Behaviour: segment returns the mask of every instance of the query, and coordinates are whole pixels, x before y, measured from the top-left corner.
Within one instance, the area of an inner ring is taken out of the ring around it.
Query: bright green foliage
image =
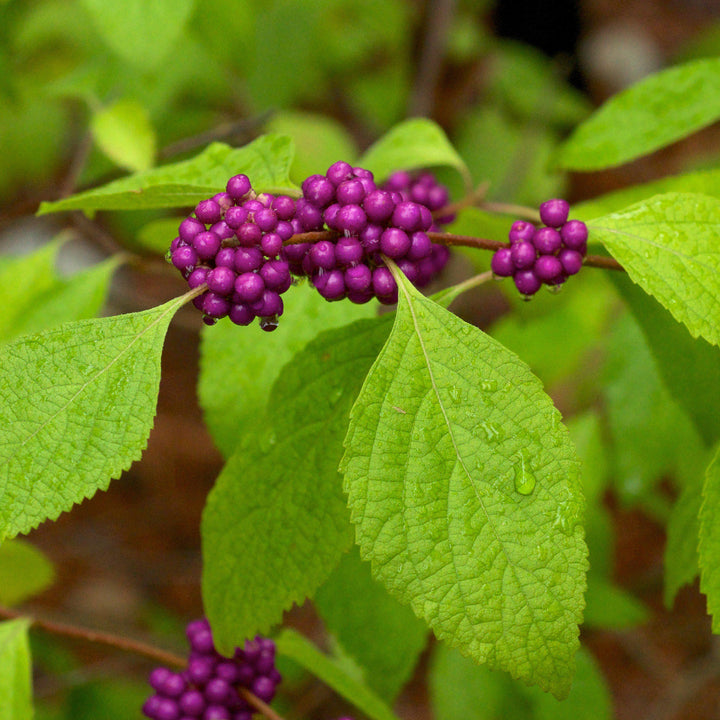
[[[69,278],[57,276],[54,269],[57,253],[62,240],[57,240],[44,246],[33,254],[19,258],[4,258],[0,273],[0,302],[4,303],[5,310],[0,316],[0,343],[8,342],[22,335],[41,331],[72,320],[78,320],[92,317],[98,313],[105,301],[111,277],[121,260],[119,256],[112,257]]]
[[[31,660],[28,639],[29,619],[17,619],[0,623],[0,720],[30,720],[33,714],[32,701]]]
[[[204,607],[214,631],[217,648],[225,653],[257,633],[264,633],[281,619],[283,610],[317,591],[352,543],[352,532],[337,467],[350,409],[367,371],[388,333],[387,320],[361,321],[334,331],[323,332],[282,369],[270,395],[267,417],[258,412],[251,424],[243,428],[244,437],[219,477],[205,507],[202,523]]]
[[[578,461],[558,414],[536,378],[518,357],[486,335],[421,295],[398,273],[400,300],[393,331],[370,372],[352,412],[342,467],[357,537],[364,559],[372,561],[374,575],[395,595],[429,623],[435,634],[473,657],[564,697],[571,684],[587,562],[581,524],[583,503],[578,480]]]
[[[357,148],[351,135],[338,121],[326,116],[298,111],[285,111],[274,114],[267,126],[268,131],[292,137],[296,148],[296,152],[291,171],[291,178],[298,184],[313,173],[324,174],[332,163],[341,159],[353,164],[357,156]]]
[[[712,629],[714,633],[720,633],[720,567],[717,560],[720,554],[720,449],[707,470],[703,492],[703,499],[699,518],[700,522],[698,551],[699,555],[700,579],[700,589],[707,597],[707,606],[708,612],[712,617]]]
[[[52,564],[46,556],[36,547],[25,541],[17,539],[4,541],[0,546],[0,604],[8,606],[19,604],[50,586],[54,579],[54,569]]]
[[[664,557],[664,603],[668,608],[672,607],[675,596],[681,587],[692,582],[699,572],[698,561],[698,541],[700,530],[700,514],[703,498],[702,494],[703,477],[699,475],[692,481],[687,483],[673,506],[667,528],[667,539]]]
[[[720,435],[720,414],[716,411],[720,404],[720,349],[701,338],[692,338],[681,324],[675,321],[669,313],[636,285],[631,282],[624,273],[613,273],[611,277],[633,314],[644,335],[664,382],[676,403],[686,412],[707,445],[712,445]]]
[[[623,266],[631,279],[665,306],[677,320],[685,324],[694,338],[700,336],[714,344],[720,344],[720,248],[717,241],[717,234],[720,227],[720,200],[705,195],[686,193],[666,193],[629,207],[622,211],[596,219],[588,226],[593,240],[600,240]]]
[[[136,172],[148,170],[154,164],[156,138],[147,110],[137,100],[125,99],[116,102],[100,110],[91,118],[91,130],[96,143],[111,160],[124,169]]]
[[[324,654],[312,643],[303,636],[291,629],[284,629],[276,639],[278,655],[290,658],[307,670],[360,710],[372,720],[398,720],[392,710],[370,689],[362,681],[346,672],[340,662]]]
[[[236,149],[221,143],[213,143],[192,159],[158,167],[117,180],[95,189],[80,193],[58,201],[41,203],[39,214],[68,210],[82,210],[88,213],[96,210],[166,208],[190,206],[225,189],[228,178],[242,172],[250,177],[254,188],[258,192],[293,191],[294,187],[288,177],[294,151],[291,138],[270,134],[262,136],[248,145]]]
[[[255,425],[257,419],[264,413],[269,393],[283,366],[320,331],[345,325],[354,320],[370,317],[376,313],[376,304],[328,303],[308,284],[292,287],[285,295],[286,310],[278,327],[273,333],[264,333],[258,338],[259,331],[255,326],[242,330],[225,319],[212,327],[205,328],[202,335],[198,392],[206,423],[217,446],[226,458],[232,454],[246,428]]]
[[[109,3],[104,0],[81,0],[90,13],[104,41],[125,61],[145,71],[155,68],[169,53],[182,32],[195,4],[194,0],[155,0],[148,2],[141,0],[125,0],[121,3]]]
[[[0,349],[0,539],[27,532],[46,519],[56,519],[61,512],[106,486],[141,455],[152,426],[160,378],[160,357],[165,334],[171,318],[185,298],[178,298],[156,308],[141,312],[100,319],[68,323],[57,329],[22,338]]]
[[[422,118],[412,118],[396,125],[385,135],[375,142],[363,155],[359,164],[373,172],[378,181],[384,180],[394,171],[399,169],[412,170],[425,167],[446,166],[455,168],[465,177],[467,172],[464,162],[449,142],[443,130],[433,121]]]
[[[577,655],[577,670],[569,696],[561,702],[536,688],[525,686],[512,680],[508,675],[475,664],[444,644],[438,644],[432,656],[429,681],[430,693],[436,720],[527,720],[610,720],[612,713],[610,694],[592,656],[582,647]]]
[[[562,148],[557,163],[567,169],[586,171],[615,166],[647,154],[684,137],[712,123],[720,117],[720,58],[699,60],[665,70],[643,80],[613,97],[576,130]]]
[[[608,426],[612,440],[611,453],[614,463],[615,484],[622,502],[631,503],[644,499],[665,474],[672,474],[684,454],[697,452],[699,442],[691,423],[664,386],[644,338],[632,316],[627,315],[616,322],[607,345],[608,359],[604,379]]]
[[[355,659],[363,669],[367,683],[374,691],[388,702],[392,702],[410,676],[427,641],[427,626],[417,618],[410,608],[391,597],[382,585],[372,577],[369,564],[361,561],[356,547],[345,555],[336,569],[315,595],[314,601],[327,629],[332,633],[343,649]]]

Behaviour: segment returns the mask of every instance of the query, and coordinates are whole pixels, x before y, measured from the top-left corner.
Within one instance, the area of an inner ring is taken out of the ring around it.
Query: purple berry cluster
[[[496,277],[512,277],[518,290],[524,297],[529,298],[537,292],[543,284],[558,288],[568,277],[577,273],[581,269],[587,250],[588,231],[584,222],[577,220],[568,220],[569,206],[565,200],[553,199],[545,202],[539,207],[541,221],[545,224],[539,228],[527,221],[515,221],[509,233],[509,246],[498,249],[492,257],[491,268]]]
[[[307,276],[321,295],[330,302],[346,298],[355,303],[365,303],[375,296],[383,305],[397,302],[397,284],[382,259],[383,255],[393,260],[412,283],[419,287],[426,285],[444,266],[448,258],[448,248],[433,243],[427,234],[434,226],[432,211],[427,204],[406,199],[400,191],[378,187],[370,171],[339,161],[330,166],[325,175],[316,174],[309,177],[302,184],[303,197],[297,202],[297,217],[305,229],[330,230],[337,234],[336,239],[286,245],[282,252],[294,274]],[[447,196],[433,189],[434,202],[444,206]]]
[[[282,294],[291,286],[292,280],[288,263],[282,256],[283,243],[298,231],[298,224],[293,222],[296,212],[296,201],[289,197],[255,193],[246,175],[237,175],[229,179],[225,191],[199,203],[189,217],[182,221],[170,248],[169,259],[186,279],[191,290],[206,284],[207,289],[192,302],[202,311],[209,325],[226,316],[235,324],[248,326],[257,316],[263,329],[272,330],[277,327],[277,319],[283,312]]]
[[[190,644],[190,652],[187,669],[181,672],[174,672],[164,667],[159,667],[150,672],[149,681],[155,692],[143,705],[143,714],[152,720],[251,720],[254,711],[239,692],[239,688],[245,688],[267,704],[272,700],[281,677],[275,666],[275,643],[270,639],[259,637],[245,643],[244,648],[237,648],[232,658],[223,657],[215,649],[210,626],[206,619],[191,621],[185,631]]]

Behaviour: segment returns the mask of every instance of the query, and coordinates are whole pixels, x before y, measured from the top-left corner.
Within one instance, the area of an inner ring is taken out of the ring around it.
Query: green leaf
[[[720,436],[720,414],[716,411],[720,404],[720,349],[701,338],[692,338],[681,324],[675,321],[668,311],[656,302],[639,287],[631,282],[624,273],[612,273],[610,277],[626,302],[643,333],[665,384],[679,406],[688,414],[706,444],[711,446]]]
[[[160,377],[160,358],[165,332],[174,313],[186,300],[183,296],[151,310],[106,318],[68,323],[57,329],[25,337],[0,348],[0,539],[27,532],[46,519],[56,519],[60,513],[106,486],[141,455],[153,422]]]
[[[435,646],[431,659],[429,682],[429,691],[436,720],[503,720],[511,718],[515,720],[533,720],[533,715],[530,703],[519,691],[518,686],[509,675],[477,664],[444,643],[439,643]]]
[[[567,169],[588,171],[615,166],[650,153],[709,125],[720,117],[720,58],[699,60],[664,70],[641,81],[611,98],[586,121],[579,126],[560,150],[557,162],[559,166]]]
[[[82,210],[87,213],[98,210],[123,210],[157,208],[189,207],[224,189],[229,178],[238,173],[247,174],[256,192],[274,192],[291,191],[295,188],[288,176],[294,153],[292,141],[289,137],[270,134],[262,136],[244,147],[235,149],[221,143],[213,143],[197,156],[191,159],[158,167],[117,180],[95,189],[80,193],[58,201],[41,203],[38,215],[67,210]]]
[[[383,701],[361,682],[343,670],[339,662],[321,652],[315,645],[298,633],[290,629],[284,629],[276,639],[278,653],[295,661],[360,710],[372,720],[399,720],[392,711]]]
[[[54,569],[52,564],[42,552],[30,543],[20,540],[8,540],[0,545],[0,604],[8,606],[20,604],[28,598],[41,592],[52,584],[54,577]]]
[[[266,418],[260,412],[245,430],[243,440],[225,467],[209,497],[202,520],[204,606],[213,628],[217,648],[225,653],[257,633],[265,633],[292,603],[305,600],[328,576],[352,542],[352,532],[337,466],[350,408],[365,375],[388,333],[388,322],[383,319],[360,321],[347,327],[322,333],[281,370],[271,394]]]
[[[155,0],[149,3],[142,0],[125,0],[121,3],[108,3],[103,0],[82,0],[82,3],[91,15],[103,40],[126,62],[144,71],[154,69],[167,56],[180,36],[193,10],[195,0]]]
[[[0,720],[30,720],[33,714],[32,699],[31,661],[28,639],[29,620],[22,618],[0,623]]]
[[[703,477],[700,475],[686,483],[674,505],[667,525],[667,539],[664,555],[664,592],[663,597],[666,607],[671,608],[675,597],[680,588],[693,582],[699,571],[698,562],[698,541],[700,530],[700,514],[703,498]]]
[[[587,579],[588,587],[586,594],[586,605],[584,617],[584,627],[592,628],[613,629],[617,630],[632,627],[645,622],[649,619],[649,612],[643,603],[629,593],[613,584],[596,573],[590,572]]]
[[[396,170],[412,170],[426,167],[447,166],[457,169],[465,178],[469,174],[462,159],[450,143],[442,129],[433,121],[422,118],[413,118],[400,123],[373,144],[362,156],[360,164],[374,173],[378,181],[383,180]]]
[[[578,478],[578,461],[558,414],[538,380],[518,357],[486,335],[422,296],[398,273],[400,299],[393,331],[368,376],[352,411],[342,466],[356,534],[363,558],[372,561],[373,573],[398,598],[428,622],[436,634],[470,656],[564,697],[571,684],[587,564],[581,524],[583,503]]]
[[[125,99],[116,102],[94,114],[91,120],[90,127],[95,141],[102,151],[114,162],[121,167],[134,172],[140,172],[150,169],[154,162],[156,147],[156,137],[147,110],[137,100]]]
[[[713,460],[707,469],[703,491],[703,498],[699,518],[699,539],[698,550],[700,574],[700,589],[707,597],[707,606],[708,612],[712,617],[712,633],[720,633],[720,567],[717,562],[720,555],[720,519],[717,511],[720,506],[720,450],[719,448]]]
[[[701,336],[715,345],[720,344],[720,249],[717,242],[717,235],[720,224],[720,200],[699,194],[666,193],[637,204],[618,212],[597,219],[589,226],[593,240],[601,241],[626,270],[630,278],[669,310],[675,319],[685,324],[693,337]]]
[[[184,217],[171,217],[154,220],[142,226],[138,232],[136,238],[137,243],[144,249],[164,256],[167,252],[173,239],[177,236],[179,226]]]
[[[123,260],[122,256],[114,256],[96,265],[81,271],[70,277],[58,277],[54,268],[62,239],[58,239],[44,246],[33,254],[19,258],[5,259],[0,274],[0,301],[6,300],[6,310],[0,317],[0,343],[8,342],[22,335],[32,333],[51,328],[64,322],[92,317],[98,313],[105,301],[112,273]]]
[[[410,609],[390,596],[382,585],[372,578],[369,565],[361,561],[357,549],[353,548],[351,552],[345,555],[325,584],[316,593],[314,601],[327,629],[333,634],[343,649],[353,657],[364,670],[367,683],[377,694],[388,702],[392,702],[411,674],[427,639],[427,626],[418,619]]]
[[[327,303],[309,283],[290,288],[285,297],[286,310],[277,329],[258,340],[258,334],[252,327],[244,331],[228,321],[203,329],[200,352],[200,370],[198,392],[206,423],[216,444],[226,458],[235,450],[244,428],[253,426],[264,411],[270,391],[283,366],[320,331],[346,325],[354,320],[373,316],[376,312],[376,303],[357,305],[350,303]]]

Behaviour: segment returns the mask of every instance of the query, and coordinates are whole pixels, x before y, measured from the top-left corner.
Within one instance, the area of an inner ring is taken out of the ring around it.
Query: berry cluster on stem
[[[155,668],[150,674],[149,682],[155,693],[143,704],[143,714],[153,720],[250,720],[255,710],[245,697],[246,690],[265,703],[270,703],[282,678],[275,667],[275,643],[270,639],[259,637],[245,643],[243,648],[237,648],[231,658],[220,655],[215,648],[210,626],[206,619],[199,619],[187,624],[186,633],[190,646],[187,668],[179,673],[164,667]]]
[[[587,250],[588,229],[582,221],[568,219],[570,205],[563,199],[551,199],[540,205],[540,217],[544,225],[537,227],[532,223],[521,220],[514,222],[509,233],[509,244],[498,249],[492,257],[491,268],[496,277],[512,277],[518,290],[525,298],[529,298],[537,292],[543,284],[558,289],[569,276],[576,274],[581,269]]]

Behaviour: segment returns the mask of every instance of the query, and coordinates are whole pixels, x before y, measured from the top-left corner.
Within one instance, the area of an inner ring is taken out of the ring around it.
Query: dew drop
[[[274,316],[265,317],[261,318],[259,324],[261,329],[268,332],[273,331],[278,327],[278,323],[277,316],[273,315]]]
[[[462,397],[462,391],[456,386],[452,386],[449,390],[449,394],[453,402],[457,404],[461,401]]]
[[[480,385],[481,391],[486,392],[494,392],[497,388],[497,383],[494,379],[489,381],[482,381]]]
[[[489,442],[500,442],[504,437],[504,432],[501,426],[494,422],[481,422],[479,426],[485,434],[486,438]]]
[[[514,483],[516,491],[523,495],[528,495],[532,493],[536,485],[536,479],[534,474],[531,470],[528,463],[522,454],[520,460],[514,467]]]

